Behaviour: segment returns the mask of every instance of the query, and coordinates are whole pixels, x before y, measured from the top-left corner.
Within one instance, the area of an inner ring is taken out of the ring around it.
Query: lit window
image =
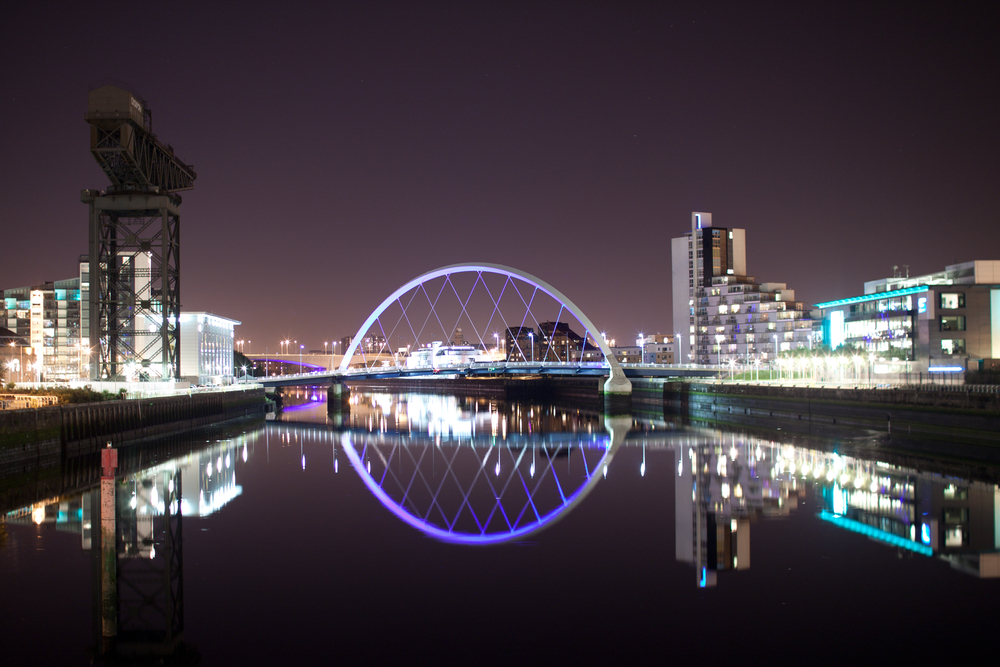
[[[965,354],[965,339],[945,339],[941,341],[941,349],[944,354],[952,355]]]
[[[941,293],[940,296],[939,307],[942,309],[946,309],[965,308],[965,297],[964,293]]]

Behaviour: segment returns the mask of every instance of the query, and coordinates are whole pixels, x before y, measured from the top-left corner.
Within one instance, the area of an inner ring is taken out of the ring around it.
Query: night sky
[[[917,275],[972,259],[1000,259],[1000,12],[995,8],[909,3],[298,3],[55,3],[7,4],[0,26],[2,169],[0,289],[75,276],[77,255],[87,252],[87,207],[78,200],[81,188],[108,186],[89,150],[89,130],[83,118],[90,85],[125,82],[150,103],[154,131],[199,173],[194,190],[182,194],[182,309],[207,310],[243,321],[236,337],[252,339],[254,352],[287,336],[318,350],[324,341],[352,334],[385,296],[420,273],[451,263],[485,261],[515,266],[555,285],[612,336],[625,340],[640,332],[671,332],[670,239],[689,228],[691,210],[712,211],[715,225],[746,228],[748,272],[763,280],[785,282],[808,304],[861,293],[863,281],[889,276],[895,263]]]

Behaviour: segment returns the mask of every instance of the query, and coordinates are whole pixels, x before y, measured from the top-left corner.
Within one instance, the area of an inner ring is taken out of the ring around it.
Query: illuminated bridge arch
[[[361,326],[344,353],[339,370],[346,373],[355,355],[360,355],[368,368],[378,364],[397,366],[417,365],[416,353],[426,354],[431,345],[438,342],[447,347],[453,343],[459,331],[469,346],[499,361],[582,362],[587,347],[599,349],[611,372],[604,391],[611,393],[631,393],[631,386],[603,335],[580,308],[553,286],[525,272],[498,264],[478,263],[445,266],[417,277],[398,288],[379,305]],[[575,335],[577,349],[571,349],[569,340]],[[562,337],[565,349],[553,340]]]

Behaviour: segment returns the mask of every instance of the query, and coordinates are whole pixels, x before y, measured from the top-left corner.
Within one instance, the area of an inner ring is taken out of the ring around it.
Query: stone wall
[[[839,437],[858,435],[859,430],[888,435],[930,438],[951,443],[965,442],[1000,451],[1000,405],[995,394],[970,391],[923,391],[899,389],[849,389],[671,382],[645,380],[633,383],[633,402],[637,407],[654,410],[661,406],[665,417],[677,417],[697,421],[728,423],[763,429],[808,432],[812,434]]]

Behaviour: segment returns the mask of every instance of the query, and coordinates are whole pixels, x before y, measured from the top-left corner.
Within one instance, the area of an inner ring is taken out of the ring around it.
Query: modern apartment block
[[[832,348],[849,345],[875,359],[911,361],[910,371],[931,371],[947,368],[959,370],[997,367],[1000,359],[1000,260],[979,260],[946,266],[943,271],[919,276],[901,275],[865,282],[864,294],[815,305],[823,311],[824,334]]]
[[[759,283],[754,277],[746,275],[746,250],[745,229],[713,227],[711,213],[695,212],[692,216],[692,230],[672,240],[672,272],[673,320],[676,337],[676,358],[679,363],[732,364],[770,363],[779,352],[811,346],[814,342],[813,321],[803,303],[795,301],[795,293],[784,283]]]
[[[641,350],[641,363],[648,364],[675,364],[675,345],[674,336],[670,335],[654,334],[651,335],[641,335],[637,340],[637,345]]]
[[[86,361],[81,344],[81,297],[78,277],[33,286],[8,289],[3,291],[3,309],[0,313],[0,325],[7,328],[30,345],[32,352],[25,358],[20,354],[18,362],[24,364],[24,374],[17,374],[25,379],[50,381],[78,378]]]
[[[9,358],[18,365],[17,372],[8,376],[19,381],[64,381],[90,378],[90,360],[95,351],[88,335],[90,317],[89,300],[89,257],[83,254],[79,259],[78,277],[31,286],[3,290],[0,327],[5,327],[29,346]],[[208,313],[181,313],[181,372],[183,380],[196,385],[228,383],[233,376],[234,327],[240,322]],[[158,341],[139,335],[149,330],[151,323],[141,316],[135,316],[132,331],[126,335],[127,348],[138,350],[136,356],[123,359],[123,381],[158,381],[162,377],[158,367],[145,361],[159,356]]]

